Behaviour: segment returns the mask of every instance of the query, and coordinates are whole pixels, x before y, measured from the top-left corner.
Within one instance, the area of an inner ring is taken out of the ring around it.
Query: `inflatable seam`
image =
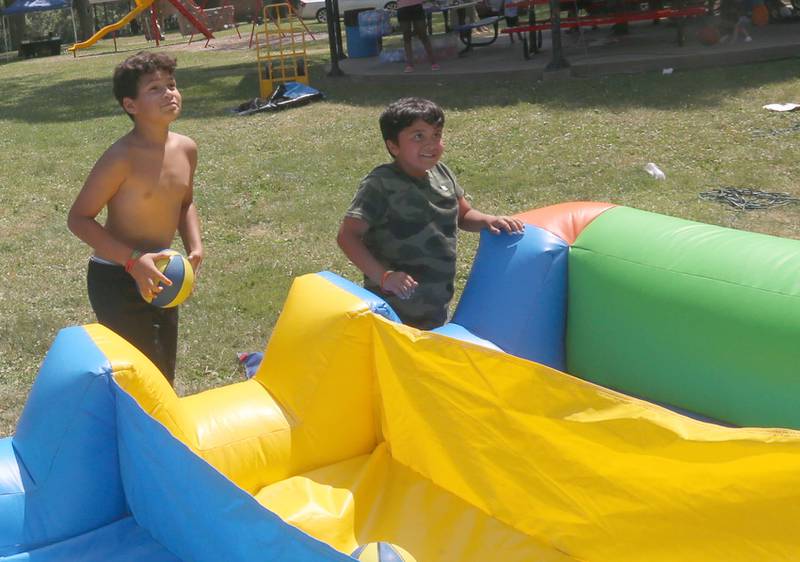
[[[696,273],[680,270],[682,269],[672,269],[665,267],[641,262],[610,254],[606,254],[591,249],[574,246],[572,247],[599,256],[636,265],[654,270],[669,272],[689,277],[722,283],[728,285],[759,291],[765,293],[792,298],[800,298],[800,295],[787,293],[781,291],[762,288],[733,281]]]
[[[155,414],[157,412],[164,412],[166,417],[170,419],[175,430],[180,435],[175,435],[170,429],[165,426],[166,430],[174,435],[176,439],[182,441],[187,447],[192,448],[192,445],[184,429],[177,419],[173,415],[172,408],[165,408],[163,402],[159,401],[149,411],[144,409],[139,401],[122,386],[114,380],[114,385],[128,396],[150,417],[159,424],[164,425]],[[135,375],[137,371],[135,365],[128,364],[123,366],[114,366],[112,372],[115,376],[117,374],[130,373]],[[179,401],[176,406],[180,406]]]

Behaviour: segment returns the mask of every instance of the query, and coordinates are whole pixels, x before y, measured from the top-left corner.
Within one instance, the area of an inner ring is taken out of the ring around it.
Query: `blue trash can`
[[[346,34],[347,48],[347,53],[350,58],[361,58],[377,56],[379,52],[379,38],[374,36],[365,37],[361,35],[358,23],[358,13],[369,9],[346,10],[343,15]]]

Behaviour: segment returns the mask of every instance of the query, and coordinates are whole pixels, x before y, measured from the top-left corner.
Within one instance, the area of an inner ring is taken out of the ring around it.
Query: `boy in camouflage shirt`
[[[512,217],[488,215],[473,209],[464,197],[464,192],[449,169],[439,161],[443,152],[442,134],[444,123],[444,113],[436,103],[420,98],[404,98],[391,103],[380,116],[380,126],[386,147],[394,162],[379,166],[363,179],[340,227],[337,242],[345,254],[364,274],[364,286],[388,301],[404,323],[425,330],[436,328],[446,322],[449,303],[453,296],[456,262],[457,228],[475,232],[487,228],[494,234],[501,232],[522,233],[522,222]]]

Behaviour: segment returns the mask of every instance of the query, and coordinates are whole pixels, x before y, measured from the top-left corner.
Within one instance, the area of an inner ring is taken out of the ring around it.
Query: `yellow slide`
[[[150,8],[154,0],[137,0],[135,8],[120,20],[113,24],[108,25],[104,27],[97,32],[90,38],[82,42],[76,43],[67,49],[74,53],[78,49],[86,48],[91,46],[107,34],[120,29],[129,23],[142,12]]]

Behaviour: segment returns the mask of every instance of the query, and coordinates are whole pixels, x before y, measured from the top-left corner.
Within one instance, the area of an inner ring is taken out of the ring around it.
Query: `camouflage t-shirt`
[[[440,162],[422,178],[413,178],[402,171],[395,163],[380,165],[363,179],[346,215],[366,222],[370,226],[363,238],[366,247],[385,268],[405,272],[412,276],[419,284],[413,295],[407,300],[381,292],[379,287],[365,276],[363,285],[389,302],[403,322],[424,329],[431,329],[446,323],[449,302],[453,297],[456,263],[458,200],[464,193],[450,170]]]

